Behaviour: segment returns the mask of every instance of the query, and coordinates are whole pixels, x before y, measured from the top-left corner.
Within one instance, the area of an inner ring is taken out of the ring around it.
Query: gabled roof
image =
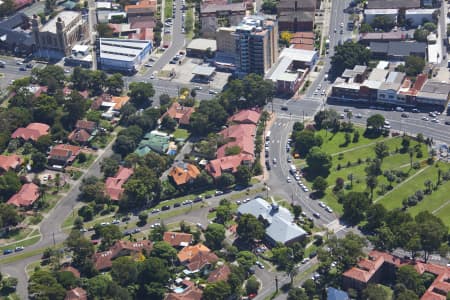
[[[218,261],[219,259],[215,253],[211,252],[207,252],[199,251],[196,255],[191,258],[189,263],[187,264],[187,268],[191,271],[193,272],[201,270],[206,266],[214,263]]]
[[[209,248],[202,244],[196,244],[198,245],[188,246],[186,247],[181,250],[180,251],[177,256],[178,256],[178,258],[181,263],[190,262],[192,258],[194,258],[197,254],[201,252],[204,253],[208,253],[212,251]]]
[[[167,115],[174,119],[181,125],[189,125],[190,119],[190,117],[195,110],[194,107],[189,107],[181,105],[177,102],[174,102],[169,108],[163,116],[163,117]]]
[[[87,291],[79,287],[77,287],[66,292],[66,296],[65,296],[64,300],[87,300]]]
[[[200,173],[199,169],[194,165],[188,163],[184,163],[177,166],[174,166],[171,170],[169,174],[177,185],[182,185],[190,182],[190,181],[195,179]]]
[[[37,200],[38,200],[40,194],[39,192],[39,188],[36,184],[32,183],[27,183],[22,186],[20,190],[7,201],[8,204],[14,205],[18,207],[27,207],[31,205]]]
[[[73,162],[79,154],[81,150],[81,148],[77,146],[66,144],[58,144],[53,147],[50,152],[48,158],[54,160],[63,161],[66,163]]]
[[[78,120],[76,123],[75,128],[78,129],[83,129],[90,132],[94,131],[97,127],[97,126],[96,122],[85,120]]]
[[[30,140],[30,139],[35,141],[39,139],[38,138],[42,136],[47,135],[50,127],[46,124],[42,123],[30,123],[27,127],[23,128],[19,128],[12,134],[11,138],[21,138],[25,140]]]
[[[209,275],[207,280],[209,284],[217,281],[227,281],[231,271],[228,265],[226,264],[225,264],[221,266],[212,271]]]
[[[223,172],[227,172],[228,171],[233,173],[237,171],[238,167],[244,163],[242,162],[253,162],[254,158],[253,156],[248,154],[241,153],[237,155],[226,156],[212,160],[207,164],[206,169],[215,179],[221,176]]]
[[[119,240],[107,251],[95,253],[92,258],[94,263],[94,268],[97,270],[103,270],[111,268],[112,264],[112,260],[120,256],[133,255],[138,253],[142,253],[143,250],[147,251],[151,251],[153,246],[152,242],[148,240],[143,240],[136,242],[127,241]]]
[[[68,135],[68,139],[71,141],[80,143],[84,143],[88,142],[91,138],[91,134],[87,131],[84,129],[75,129]]]
[[[169,231],[164,233],[163,240],[171,245],[171,246],[176,247],[184,247],[188,246],[192,243],[193,239],[193,238],[192,234],[179,232],[171,232]]]
[[[0,155],[0,169],[5,170],[3,171],[8,171],[12,169],[14,170],[15,169],[20,165],[23,163],[23,159],[19,156],[15,154],[12,154],[7,156],[5,155]]]
[[[109,196],[111,200],[115,200],[115,201],[119,200],[124,190],[122,186],[129,178],[133,173],[133,169],[120,166],[119,169],[116,174],[115,177],[109,177],[106,179],[105,186],[105,193]]]
[[[254,138],[256,131],[256,125],[252,124],[240,124],[236,125],[232,125],[227,128],[223,130],[219,133],[226,139],[230,139],[230,141],[224,145],[217,149],[217,157],[221,158],[226,156],[226,149],[232,147],[237,146],[241,149],[241,153],[250,155],[254,157]]]
[[[259,120],[261,115],[260,111],[259,111],[255,109],[246,109],[240,111],[229,118],[229,121],[239,123],[253,124],[257,124]]]
[[[183,293],[169,293],[165,298],[165,300],[201,300],[203,292],[203,291],[198,288],[197,287],[193,285],[183,291]]]

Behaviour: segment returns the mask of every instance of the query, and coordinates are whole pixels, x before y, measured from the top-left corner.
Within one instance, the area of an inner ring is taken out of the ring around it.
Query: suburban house
[[[163,236],[163,241],[167,242],[168,243],[172,246],[176,248],[182,248],[191,245],[193,238],[192,234],[180,232],[165,232]]]
[[[174,183],[178,186],[184,185],[187,184],[191,184],[196,179],[199,174],[200,176],[200,171],[195,165],[187,163],[182,162],[177,165],[173,166],[173,167],[169,173],[169,177],[171,177]]]
[[[123,106],[129,101],[130,97],[128,96],[112,96],[105,94],[98,98],[97,99],[93,104],[94,107],[97,107],[97,109],[101,109],[106,111],[102,114],[103,119],[104,118],[110,120],[115,117],[120,115],[120,111]]]
[[[260,119],[261,113],[259,110],[253,109],[246,109],[240,111],[229,118],[228,121],[230,123],[248,124],[252,124],[256,125]]]
[[[66,292],[66,296],[65,296],[64,300],[87,300],[87,292],[83,288],[77,287]]]
[[[65,167],[72,164],[80,153],[81,152],[81,148],[77,146],[66,144],[59,144],[54,146],[53,146],[48,156],[48,165],[52,167],[52,166]]]
[[[252,215],[261,221],[266,225],[265,232],[267,241],[273,245],[280,243],[287,245],[297,242],[303,239],[308,234],[304,230],[295,223],[292,215],[289,210],[274,203],[270,204],[262,198],[256,198],[244,204],[243,204],[238,207],[238,215],[248,214]]]
[[[35,202],[39,199],[40,193],[39,186],[33,183],[27,183],[22,186],[20,190],[7,201],[7,203],[15,206],[18,207],[26,209],[30,209]]]
[[[48,134],[49,132],[50,127],[46,124],[42,123],[30,123],[27,127],[23,128],[19,128],[15,130],[13,134],[12,133],[11,138],[15,139],[18,138],[25,140],[30,140],[37,141],[40,137]]]
[[[216,282],[219,281],[227,281],[230,274],[231,274],[231,270],[227,264],[223,264],[211,272],[208,277],[207,282],[210,283]]]
[[[192,273],[201,272],[212,265],[212,264],[216,263],[219,259],[210,249],[202,244],[196,244],[198,245],[188,246],[182,249],[177,255],[179,260],[181,264],[185,265],[188,270],[187,273]]]
[[[426,292],[422,295],[421,300],[446,300],[447,295],[450,291],[450,267],[415,261],[406,260],[387,253],[373,250],[369,254],[367,259],[360,260],[356,266],[343,273],[343,279],[342,283],[344,289],[352,288],[361,291],[369,284],[373,284],[387,282],[392,282],[395,278],[397,268],[406,265],[412,265],[420,275],[426,272],[436,276],[431,285],[427,288]]]
[[[75,126],[75,129],[69,134],[68,139],[72,142],[77,143],[81,145],[83,145],[89,142],[95,135],[97,131],[97,123],[95,122],[84,120],[78,120]]]
[[[219,177],[224,173],[235,173],[240,165],[244,165],[251,166],[255,158],[251,155],[241,153],[237,155],[227,156],[223,157],[212,160],[206,165],[206,169],[209,174],[215,178]]]
[[[126,11],[128,17],[143,16],[153,16],[155,13],[157,4],[155,0],[142,0],[144,1],[140,1],[136,4],[130,5],[126,5],[125,8],[125,13]]]
[[[12,170],[17,171],[23,163],[23,159],[19,156],[15,154],[10,154],[12,155],[0,155],[0,173],[5,172]]]
[[[181,293],[177,293],[173,292],[174,293],[169,293],[165,298],[165,300],[200,300],[202,299],[203,291],[197,287],[192,283]]]
[[[168,116],[175,120],[181,126],[188,126],[190,121],[190,117],[195,110],[194,107],[190,107],[181,105],[177,102],[174,102],[163,115],[160,120],[166,116]]]
[[[120,200],[120,198],[122,195],[124,191],[123,184],[125,184],[127,180],[131,177],[133,173],[133,169],[120,166],[119,169],[114,177],[109,177],[106,179],[105,186],[105,193],[109,196],[111,200],[116,201]]]
[[[95,253],[93,257],[94,268],[99,271],[104,271],[109,270],[112,266],[112,261],[118,257],[127,256],[135,256],[143,253],[143,251],[149,252],[152,250],[153,244],[150,240],[143,240],[136,242],[129,241],[119,240],[107,251]]]
[[[170,136],[166,133],[155,130],[146,134],[140,142],[135,152],[138,155],[142,156],[152,151],[162,154],[175,155],[177,151],[177,147],[176,147],[175,143],[170,141]]]

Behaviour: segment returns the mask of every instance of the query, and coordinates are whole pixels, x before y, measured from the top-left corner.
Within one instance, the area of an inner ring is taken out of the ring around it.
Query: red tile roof
[[[174,166],[171,170],[169,174],[177,185],[182,185],[190,182],[196,178],[200,174],[200,170],[194,165],[187,163],[183,164],[185,165],[179,166]]]
[[[184,290],[183,293],[169,293],[165,298],[165,300],[201,300],[203,292],[198,288],[195,286],[190,286],[190,287]]]
[[[67,163],[73,162],[79,154],[81,150],[81,148],[77,146],[66,144],[59,144],[54,146],[51,150],[49,154],[49,159],[59,160],[60,161],[64,161]]]
[[[105,186],[105,193],[109,196],[111,200],[115,200],[115,201],[119,200],[124,190],[122,187],[133,173],[133,169],[120,166],[119,169],[116,174],[115,177],[109,177],[106,179]]]
[[[305,38],[314,39],[314,33],[309,31],[305,31],[307,32],[296,32],[292,34],[292,38]]]
[[[164,241],[170,244],[174,247],[178,247],[182,246],[183,247],[187,246],[191,244],[193,240],[193,238],[192,234],[187,233],[175,232],[165,232],[163,238]]]
[[[91,137],[91,134],[87,131],[84,129],[74,129],[68,136],[68,140],[72,141],[73,142],[84,143],[88,142]]]
[[[191,258],[189,264],[188,262],[187,267],[190,271],[194,271],[201,270],[206,266],[214,263],[218,261],[219,259],[215,253],[211,252],[205,252],[199,251],[196,255]]]
[[[143,0],[138,3],[139,4],[131,5],[126,5],[125,7],[125,11],[128,13],[136,13],[142,11],[142,12],[146,12],[150,11],[155,12],[156,10],[156,8],[157,2],[152,0]]]
[[[97,127],[97,126],[96,122],[85,120],[78,120],[76,123],[75,128],[78,129],[83,129],[89,132],[90,132],[94,131]]]
[[[252,124],[240,124],[236,125],[232,125],[225,129],[219,133],[227,140],[229,140],[229,142],[222,146],[217,150],[217,157],[221,158],[226,156],[226,149],[232,147],[237,146],[241,149],[241,153],[250,155],[254,157],[254,139],[256,131],[256,125]]]
[[[190,117],[195,110],[193,107],[189,107],[181,105],[177,102],[173,102],[166,112],[163,116],[163,117],[167,115],[174,119],[181,125],[189,125],[190,119]]]
[[[0,168],[5,171],[14,170],[23,163],[23,159],[19,156],[15,154],[14,154],[6,156],[7,155],[0,155]]]
[[[14,205],[18,207],[27,207],[32,205],[39,197],[39,188],[36,184],[32,183],[27,183],[22,186],[20,190],[7,201],[8,204]]]
[[[65,296],[64,300],[87,300],[87,292],[83,289],[79,287],[75,288],[66,292],[66,296]]]
[[[153,29],[151,28],[139,28],[139,32],[131,33],[128,36],[129,39],[148,40],[153,40],[154,35],[153,33]]]
[[[177,255],[180,262],[183,263],[190,262],[192,258],[196,256],[199,252],[208,253],[212,251],[209,248],[204,245],[200,243],[192,246],[188,246],[182,249]]]
[[[107,251],[95,253],[93,256],[94,268],[97,270],[103,270],[111,268],[113,260],[118,257],[123,256],[127,256],[134,255],[140,253],[144,250],[147,251],[151,251],[153,244],[150,240],[144,240],[137,242],[119,240]]]
[[[261,113],[259,110],[253,109],[245,109],[247,110],[242,110],[235,114],[229,118],[229,121],[239,123],[254,124],[256,125],[260,119]]]
[[[212,271],[209,275],[207,280],[209,284],[210,283],[218,281],[227,281],[231,271],[228,265],[226,263],[218,268]]]
[[[229,172],[233,173],[236,172],[238,167],[244,163],[253,162],[254,158],[253,156],[248,154],[241,153],[237,155],[227,156],[213,160],[209,161],[205,169],[215,178],[217,178],[221,176],[223,172]]]
[[[25,128],[19,128],[13,133],[11,137],[14,139],[15,138],[21,138],[25,140],[30,140],[30,139],[35,141],[40,137],[48,134],[49,128],[50,128],[47,124],[41,123],[31,123]]]

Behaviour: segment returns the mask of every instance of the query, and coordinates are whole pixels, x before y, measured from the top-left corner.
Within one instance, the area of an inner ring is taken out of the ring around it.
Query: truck
[[[297,171],[297,169],[295,165],[293,164],[291,164],[290,167],[290,173],[293,175],[295,175]]]

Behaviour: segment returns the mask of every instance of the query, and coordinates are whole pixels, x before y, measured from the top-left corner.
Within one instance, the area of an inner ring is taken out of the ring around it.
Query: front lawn
[[[188,130],[180,128],[178,128],[173,132],[173,136],[175,140],[179,139],[186,140],[189,138],[189,134],[190,135]]]

